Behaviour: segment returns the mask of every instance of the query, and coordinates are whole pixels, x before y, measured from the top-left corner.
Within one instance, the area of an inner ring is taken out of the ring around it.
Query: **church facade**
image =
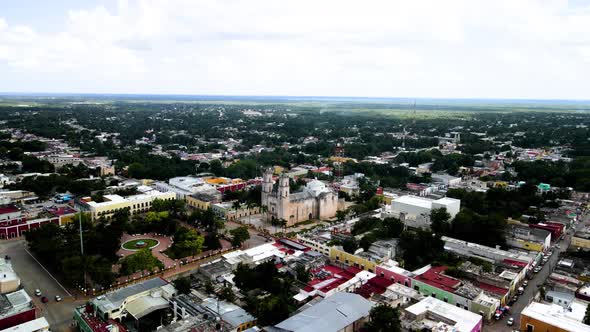
[[[284,173],[279,176],[278,182],[278,186],[274,186],[273,178],[272,177],[273,173],[270,169],[265,171],[263,177],[261,201],[263,206],[266,206],[267,210],[266,216],[269,220],[276,219],[283,219],[287,221],[287,226],[291,226],[296,223],[312,219],[327,219],[335,217],[338,205],[338,195],[324,183],[318,180],[313,180],[308,183],[302,191],[290,193],[289,182],[289,177]]]

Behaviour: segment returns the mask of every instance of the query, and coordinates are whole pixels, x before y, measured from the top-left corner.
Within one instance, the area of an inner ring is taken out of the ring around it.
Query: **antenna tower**
[[[342,178],[343,174],[343,161],[345,149],[344,151],[344,145],[340,142],[338,142],[335,148],[335,155],[337,160],[334,163],[334,173],[335,177],[339,179]]]

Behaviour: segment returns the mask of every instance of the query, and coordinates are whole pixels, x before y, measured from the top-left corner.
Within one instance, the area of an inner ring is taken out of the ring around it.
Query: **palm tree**
[[[235,220],[237,223],[238,217],[237,219],[238,210],[240,209],[241,205],[239,201],[240,200],[237,200],[233,202],[232,206],[236,213],[235,214]]]
[[[281,218],[281,219],[278,220],[278,224],[280,225],[283,230],[283,234],[287,233],[286,232],[286,226],[288,222],[287,221],[287,220]]]
[[[248,215],[248,224],[251,224],[251,210],[257,206],[257,204],[252,202],[248,202],[246,206],[247,207]]]
[[[263,224],[268,222],[268,207],[266,205],[262,205],[261,207],[260,205],[260,211],[263,215]],[[263,229],[266,231],[266,228]]]

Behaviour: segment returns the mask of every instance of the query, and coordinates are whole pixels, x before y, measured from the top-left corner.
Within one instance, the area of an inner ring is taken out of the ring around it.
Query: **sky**
[[[108,0],[0,1],[0,92],[260,95],[453,98],[590,99],[590,0],[444,0],[422,1],[374,0],[243,0]]]

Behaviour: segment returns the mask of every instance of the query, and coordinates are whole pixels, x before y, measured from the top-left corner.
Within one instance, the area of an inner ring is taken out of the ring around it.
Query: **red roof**
[[[445,266],[439,266],[431,268],[427,271],[422,274],[417,276],[415,279],[424,283],[432,286],[449,292],[453,292],[461,285],[461,281],[457,279],[443,274],[443,272],[448,268]]]
[[[393,281],[387,279],[379,276],[377,276],[372,278],[368,282],[363,285],[357,290],[357,294],[367,298],[371,297],[371,295],[376,294],[383,294],[389,285],[393,284]]]
[[[49,210],[49,212],[57,216],[61,216],[62,215],[75,213],[77,212],[76,210],[66,206],[62,207],[59,207]]]
[[[3,206],[5,207],[0,207],[0,214],[5,214],[19,212],[20,210],[14,206]]]
[[[331,167],[319,167],[321,168],[313,169],[312,172],[314,173],[318,173],[328,171],[332,170],[331,169]]]
[[[474,281],[474,285],[480,288],[485,291],[502,296],[504,296],[508,291],[508,289],[480,282],[476,281]]]
[[[504,259],[503,262],[508,265],[512,265],[516,266],[523,267],[527,266],[527,263],[525,262],[508,259]]]
[[[311,272],[314,276],[322,270],[329,273],[324,278],[320,278],[314,277],[303,289],[304,291],[309,292],[313,291],[315,286],[321,283],[325,283],[326,281],[331,280],[330,282],[318,289],[323,292],[327,292],[337,287],[351,279],[356,276],[359,270],[354,268],[350,269],[344,270],[338,267],[331,265],[326,265],[319,268],[312,269]]]

